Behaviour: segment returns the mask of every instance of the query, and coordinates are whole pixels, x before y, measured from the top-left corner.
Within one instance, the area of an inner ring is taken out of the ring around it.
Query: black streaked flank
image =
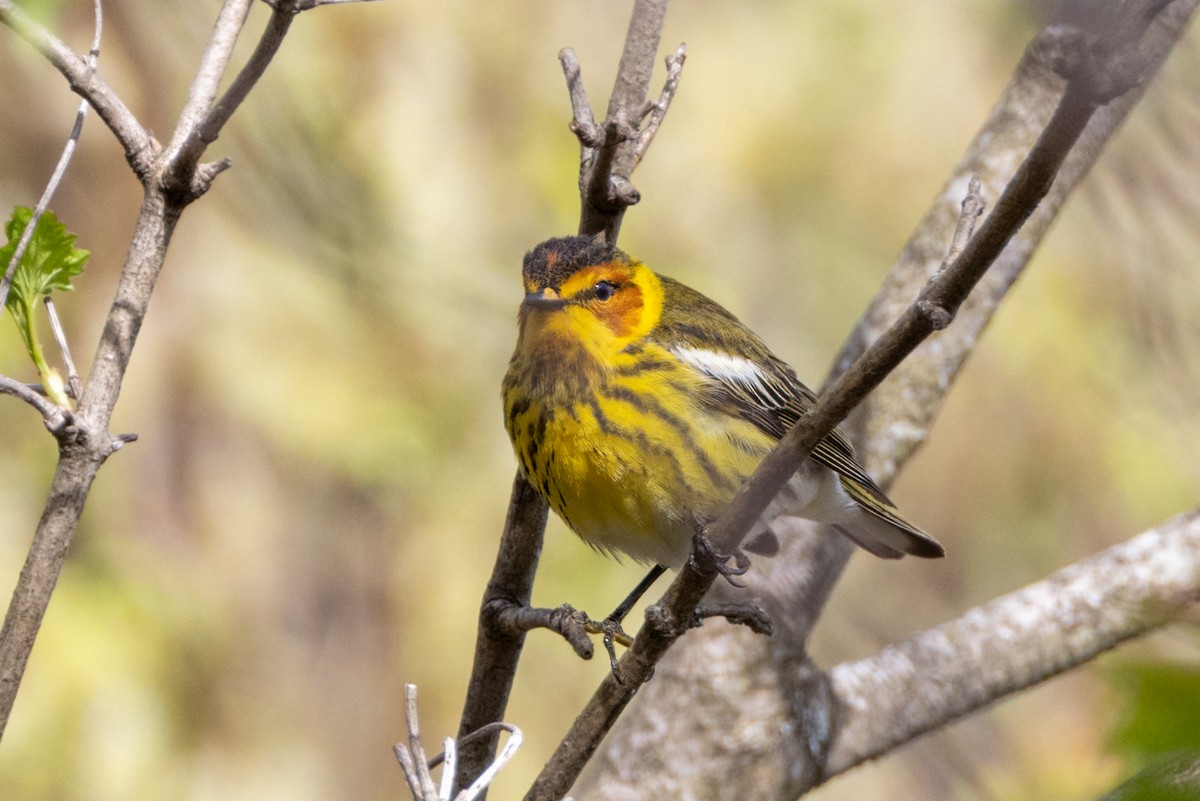
[[[602,410],[596,396],[592,395],[587,400],[588,405],[591,409],[595,418],[598,428],[605,434],[609,434],[613,431],[607,416]]]
[[[695,457],[697,462],[715,485],[726,489],[736,489],[737,483],[729,476],[718,470],[708,453],[693,442],[693,428],[684,420],[666,409],[654,398],[637,394],[624,387],[607,385],[599,390],[600,394],[609,400],[627,403],[643,414],[657,419],[671,427],[681,435],[680,441]]]

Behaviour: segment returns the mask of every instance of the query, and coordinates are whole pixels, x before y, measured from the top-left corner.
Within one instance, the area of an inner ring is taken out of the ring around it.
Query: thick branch
[[[459,728],[459,739],[503,719],[524,642],[524,631],[505,635],[493,630],[490,611],[496,603],[528,606],[531,601],[533,583],[540,554],[548,507],[519,471],[515,478],[506,521],[491,579],[484,593],[471,677]],[[498,733],[464,746],[460,751],[458,785],[462,787],[470,785],[493,760],[499,737]]]
[[[958,719],[994,701],[1085,662],[1128,639],[1168,622],[1200,598],[1200,509],[1166,522],[1157,528],[1067,568],[1046,579],[861,660],[832,668],[829,678],[840,714],[840,725],[830,750],[826,776],[835,775],[924,733]]]

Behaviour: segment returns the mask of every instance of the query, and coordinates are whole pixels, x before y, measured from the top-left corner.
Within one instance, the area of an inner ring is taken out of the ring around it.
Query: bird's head
[[[523,271],[525,295],[520,314],[522,343],[527,346],[539,346],[545,338],[582,344],[594,355],[601,357],[616,352],[647,334],[658,322],[662,312],[663,289],[658,277],[646,266],[611,245],[597,242],[586,235],[551,239],[538,245],[525,256]]]

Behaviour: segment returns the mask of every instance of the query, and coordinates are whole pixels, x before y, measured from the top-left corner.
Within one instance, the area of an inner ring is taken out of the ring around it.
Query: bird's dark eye
[[[601,301],[606,301],[613,297],[617,289],[616,285],[606,280],[601,280],[595,284],[593,288],[594,296]]]

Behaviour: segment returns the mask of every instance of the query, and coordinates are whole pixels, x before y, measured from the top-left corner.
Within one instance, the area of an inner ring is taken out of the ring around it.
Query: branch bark
[[[924,733],[958,719],[1002,697],[1035,684],[1085,662],[1128,639],[1170,621],[1200,599],[1200,512],[1199,508],[1035,583],[861,660],[832,667],[828,674],[840,722],[829,753],[825,776],[833,776]]]

